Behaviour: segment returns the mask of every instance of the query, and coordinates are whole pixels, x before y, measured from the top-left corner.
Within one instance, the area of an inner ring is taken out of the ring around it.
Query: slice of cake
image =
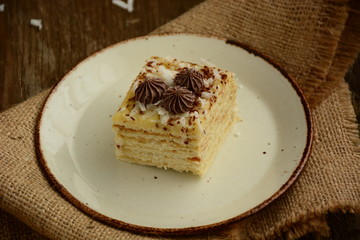
[[[236,97],[237,85],[233,73],[218,68],[212,65],[205,66],[168,58],[150,57],[136,78],[119,108],[113,117],[113,128],[115,135],[116,157],[121,160],[139,164],[180,171],[185,171],[200,175],[205,173],[230,129],[237,119],[237,102]]]

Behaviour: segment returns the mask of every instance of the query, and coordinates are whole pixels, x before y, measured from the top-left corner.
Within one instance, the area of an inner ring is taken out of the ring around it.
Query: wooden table
[[[168,0],[135,0],[134,11],[130,12],[112,4],[111,0],[62,0],[58,1],[40,0],[4,0],[0,2],[5,4],[4,12],[0,12],[0,111],[4,110],[27,99],[43,90],[52,86],[67,72],[80,61],[95,52],[105,47],[123,40],[146,34],[166,23],[204,0],[184,0],[180,1]],[[330,214],[329,219],[332,230],[332,237],[325,239],[359,239],[360,233],[360,218],[351,214]],[[360,95],[360,77],[354,77],[356,72],[360,76],[359,63],[348,77],[356,93],[354,99]],[[41,30],[34,26],[30,25],[30,19],[41,19],[42,26]],[[314,239],[314,236],[309,235],[301,239]],[[354,104],[358,107],[359,97]],[[6,213],[0,211],[0,217]]]

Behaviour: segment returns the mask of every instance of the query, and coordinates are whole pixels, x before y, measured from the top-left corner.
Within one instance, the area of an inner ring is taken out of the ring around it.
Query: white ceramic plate
[[[183,234],[199,232],[235,221],[254,213],[265,206],[285,191],[296,178],[302,169],[309,154],[312,136],[310,114],[306,103],[298,87],[291,78],[267,58],[244,46],[224,39],[195,35],[176,34],[137,38],[111,46],[91,56],[79,64],[56,85],[46,101],[38,127],[39,159],[49,178],[63,195],[75,205],[90,215],[111,225],[148,233],[165,234]],[[175,57],[182,60],[201,63],[201,58],[208,60],[221,68],[235,72],[239,80],[238,100],[242,121],[234,127],[206,175],[199,177],[189,174],[126,163],[115,159],[111,117],[146,59],[154,55]]]

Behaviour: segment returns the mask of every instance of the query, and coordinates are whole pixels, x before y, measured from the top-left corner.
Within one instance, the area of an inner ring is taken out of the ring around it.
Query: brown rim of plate
[[[157,34],[130,39],[114,44],[99,51],[84,59],[68,72],[54,86],[47,97],[38,116],[35,134],[36,151],[40,166],[49,181],[63,197],[76,207],[91,217],[96,219],[102,222],[118,228],[142,234],[148,234],[168,236],[197,234],[213,230],[220,227],[243,219],[257,212],[269,204],[281,195],[292,185],[299,175],[304,167],[310,154],[312,146],[313,131],[313,127],[311,115],[308,103],[306,101],[305,97],[300,88],[293,78],[269,57],[246,45],[236,41],[202,34],[176,33],[167,33],[163,34]],[[229,219],[215,223],[201,226],[180,228],[161,228],[147,227],[128,223],[108,217],[92,209],[82,202],[77,199],[58,181],[49,168],[43,155],[40,143],[40,128],[44,111],[51,95],[55,92],[62,81],[81,64],[100,53],[116,46],[125,44],[131,41],[135,41],[141,39],[145,39],[164,36],[193,36],[216,39],[223,41],[227,44],[246,50],[248,53],[261,58],[274,67],[289,81],[300,99],[302,104],[306,119],[307,127],[307,136],[306,145],[303,152],[302,157],[298,165],[288,180],[270,197],[255,207],[241,214]]]

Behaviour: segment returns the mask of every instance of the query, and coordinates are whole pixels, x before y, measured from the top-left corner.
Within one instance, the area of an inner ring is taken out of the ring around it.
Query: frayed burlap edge
[[[360,137],[358,125],[359,124],[356,119],[356,115],[354,109],[354,108],[351,102],[351,98],[350,91],[347,89],[343,89],[343,90],[340,97],[340,101],[343,107],[342,111],[343,111],[344,116],[345,120],[345,126],[347,130],[348,136],[351,141],[353,144],[353,150],[356,154],[358,159],[360,159]]]
[[[336,52],[332,59],[333,62],[329,69],[326,77],[326,81],[321,82],[314,90],[316,94],[308,100],[309,104],[312,106],[319,104],[336,88],[340,81],[342,81],[349,67],[353,62],[360,50],[359,41],[360,43],[360,1],[356,2],[355,0],[350,0],[349,3],[350,6],[348,12],[349,13],[344,28],[337,46]]]

